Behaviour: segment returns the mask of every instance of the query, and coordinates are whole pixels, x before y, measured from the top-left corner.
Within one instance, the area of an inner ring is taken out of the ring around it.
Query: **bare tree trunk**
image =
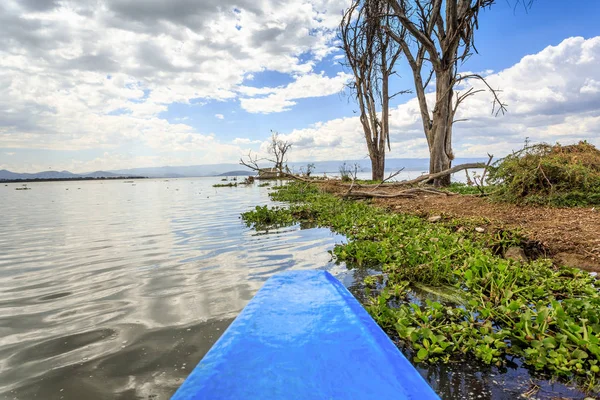
[[[433,124],[430,131],[430,174],[434,174],[451,168],[451,164],[454,157],[451,144],[452,124],[452,120],[453,114],[452,109],[453,105],[452,98],[454,92],[453,87],[454,69],[449,69],[436,72],[436,105],[433,111]],[[436,186],[446,186],[450,184],[451,179],[450,174],[446,176],[437,178],[432,182]]]
[[[372,174],[372,180],[377,181],[383,181],[384,177],[385,163],[385,148],[374,157],[371,158]]]
[[[448,156],[445,150],[445,139],[444,134],[447,133],[442,130],[437,130],[433,146],[430,151],[430,174],[434,174],[451,168],[451,164],[452,160]],[[451,183],[450,175],[449,175],[432,180],[435,187],[447,186]]]
[[[462,93],[455,91],[455,86],[470,79],[479,79],[493,95],[494,101],[492,111],[497,114],[506,110],[505,105],[500,100],[495,89],[488,84],[483,76],[476,74],[457,74],[457,68],[476,51],[474,36],[479,25],[478,18],[480,10],[493,6],[498,0],[387,0],[395,18],[399,21],[404,31],[385,26],[387,33],[401,46],[413,73],[416,92],[420,108],[424,131],[430,151],[430,174],[434,174],[450,168],[454,157],[451,144],[453,130],[454,116],[460,104],[467,98],[484,90],[471,87]],[[434,109],[430,112],[426,99],[426,88],[432,78],[423,79],[422,70],[424,65],[430,66],[435,73],[436,99]],[[433,183],[437,186],[444,186],[450,184],[450,176],[433,178]],[[526,8],[530,7],[531,1],[523,2]]]
[[[352,0],[351,6],[345,13],[340,25],[340,36],[346,56],[347,66],[351,68],[355,79],[349,86],[355,94],[359,108],[361,122],[372,167],[372,179],[382,181],[384,177],[386,145],[390,151],[389,126],[389,107],[390,99],[401,92],[390,95],[389,90],[390,77],[394,74],[394,67],[402,51],[398,43],[390,39],[385,30],[398,25],[385,16],[389,13],[389,6],[386,0]]]

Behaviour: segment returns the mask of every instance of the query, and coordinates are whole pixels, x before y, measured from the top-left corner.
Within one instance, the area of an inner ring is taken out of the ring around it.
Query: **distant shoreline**
[[[83,177],[61,178],[36,178],[16,179],[6,180],[0,179],[0,183],[16,183],[39,182],[67,181],[79,181],[112,180],[121,180],[144,179],[148,179],[148,177],[132,176],[121,176],[117,177]]]

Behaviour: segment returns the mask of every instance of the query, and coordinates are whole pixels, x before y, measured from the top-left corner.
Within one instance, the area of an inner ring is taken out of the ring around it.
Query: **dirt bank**
[[[558,265],[566,265],[600,273],[600,208],[565,208],[534,206],[525,206],[495,202],[477,196],[456,194],[451,196],[422,194],[415,198],[376,198],[372,200],[375,204],[389,209],[394,212],[410,213],[425,217],[438,216],[449,218],[484,218],[489,220],[489,228],[520,228],[529,239],[540,242],[547,249],[547,253]],[[348,186],[332,182],[321,186],[326,191],[342,195],[348,192]],[[382,186],[377,189],[377,193],[395,193],[400,189]]]
[[[422,195],[417,198],[409,199],[398,198],[390,199],[374,199],[374,203],[388,208],[396,212],[412,213],[423,216],[431,216],[438,215],[450,217],[483,217],[489,219],[492,225],[508,228],[520,228],[530,239],[539,241],[547,248],[551,257],[559,264],[564,264],[592,271],[600,272],[600,210],[592,208],[557,208],[533,206],[519,206],[503,203],[495,203],[483,198],[463,195],[444,196],[432,195]]]

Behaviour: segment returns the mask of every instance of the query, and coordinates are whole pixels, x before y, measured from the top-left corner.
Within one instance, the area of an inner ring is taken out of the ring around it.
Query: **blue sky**
[[[334,33],[346,0],[290,0],[283,8],[274,0],[205,1],[157,0],[150,3],[132,0],[73,1],[69,0],[9,0],[0,5],[0,87],[4,88],[0,106],[0,168],[31,173],[48,168],[78,172],[135,167],[235,162],[250,150],[260,153],[273,129],[295,144],[289,158],[294,161],[358,159],[367,155],[352,99],[343,88],[350,77],[341,65]],[[600,15],[600,2],[537,1],[529,11],[502,1],[481,14],[476,40],[479,53],[472,56],[461,70],[485,72],[493,86],[501,89],[509,111],[504,117],[492,118],[490,96],[482,93],[468,103],[461,112],[469,121],[455,127],[454,146],[458,157],[478,157],[490,152],[500,156],[520,146],[526,136],[535,141],[572,142],[584,138],[600,146],[600,31],[595,16]],[[427,151],[413,95],[398,96],[392,110],[392,151],[388,157],[427,157]],[[409,69],[402,60],[397,69],[401,77],[394,84],[399,90],[412,87]]]

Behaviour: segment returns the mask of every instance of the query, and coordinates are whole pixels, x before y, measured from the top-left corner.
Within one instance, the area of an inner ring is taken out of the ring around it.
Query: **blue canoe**
[[[190,399],[413,399],[440,399],[432,389],[357,301],[338,280],[325,271],[293,271],[281,273],[270,278],[191,373],[171,399],[177,400]]]

